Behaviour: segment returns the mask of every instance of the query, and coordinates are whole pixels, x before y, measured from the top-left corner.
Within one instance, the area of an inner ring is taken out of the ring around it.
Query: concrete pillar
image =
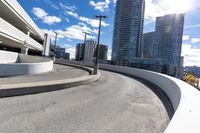
[[[45,34],[44,39],[43,45],[44,49],[42,55],[47,56],[49,56],[50,50],[50,42],[51,44],[50,36],[47,34]]]
[[[28,54],[28,48],[21,48],[21,54],[29,55]]]
[[[28,30],[27,35],[30,36],[30,31],[29,32]]]

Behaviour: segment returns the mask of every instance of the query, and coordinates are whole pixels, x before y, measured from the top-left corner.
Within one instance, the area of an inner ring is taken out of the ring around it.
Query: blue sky
[[[98,21],[92,16],[101,14],[103,15],[107,15],[108,19],[103,20],[102,27],[101,38],[100,42],[103,44],[108,45],[109,49],[109,58],[110,58],[112,43],[112,39],[113,25],[115,13],[115,6],[116,0],[27,0],[17,0],[21,5],[38,26],[40,28],[45,32],[48,32],[51,36],[53,41],[55,35],[54,33],[55,31],[59,33],[58,44],[62,47],[66,48],[66,51],[71,53],[71,57],[73,58],[75,53],[75,49],[76,43],[80,43],[83,42],[84,36],[82,32],[85,31],[90,33],[88,39],[96,40],[97,36],[98,28]],[[200,9],[200,0],[146,0],[145,20],[144,27],[144,32],[153,31],[155,27],[155,17],[160,16],[171,13],[175,13],[186,12],[183,40],[182,50],[182,54],[185,58],[184,63],[185,66],[191,65],[195,65],[200,66],[200,17],[199,13]]]

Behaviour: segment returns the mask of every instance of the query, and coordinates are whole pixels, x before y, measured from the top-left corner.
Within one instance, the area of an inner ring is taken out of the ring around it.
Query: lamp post
[[[98,64],[98,60],[99,46],[100,37],[101,23],[102,19],[105,18],[103,19],[107,18],[107,16],[99,15],[95,15],[94,17],[98,19],[99,19],[99,25],[98,38],[96,52],[96,58],[94,66],[94,70],[93,74],[97,74],[98,72],[98,66],[99,68]]]
[[[58,33],[57,32],[53,32],[56,34],[55,37],[54,52],[53,59],[54,63],[55,62],[56,50],[57,37]]]
[[[84,37],[84,48],[83,52],[84,50],[83,54],[85,53],[86,42],[87,36],[87,35],[91,35],[89,34],[91,33],[83,32],[85,34]],[[83,55],[83,56],[84,56],[85,55]]]

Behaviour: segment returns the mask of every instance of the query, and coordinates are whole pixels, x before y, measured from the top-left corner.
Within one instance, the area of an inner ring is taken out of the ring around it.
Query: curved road
[[[0,132],[5,133],[160,133],[164,131],[169,121],[168,115],[162,103],[156,95],[147,87],[141,83],[131,78],[111,72],[101,71],[102,76],[100,80],[91,84],[81,86],[63,90],[39,94],[16,97],[4,98],[0,99]]]

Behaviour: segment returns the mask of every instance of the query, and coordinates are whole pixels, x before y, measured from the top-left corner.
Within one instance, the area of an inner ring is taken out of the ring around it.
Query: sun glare
[[[164,10],[168,13],[184,13],[191,9],[193,4],[193,0],[164,0],[159,4],[161,4],[161,8],[162,6]]]

